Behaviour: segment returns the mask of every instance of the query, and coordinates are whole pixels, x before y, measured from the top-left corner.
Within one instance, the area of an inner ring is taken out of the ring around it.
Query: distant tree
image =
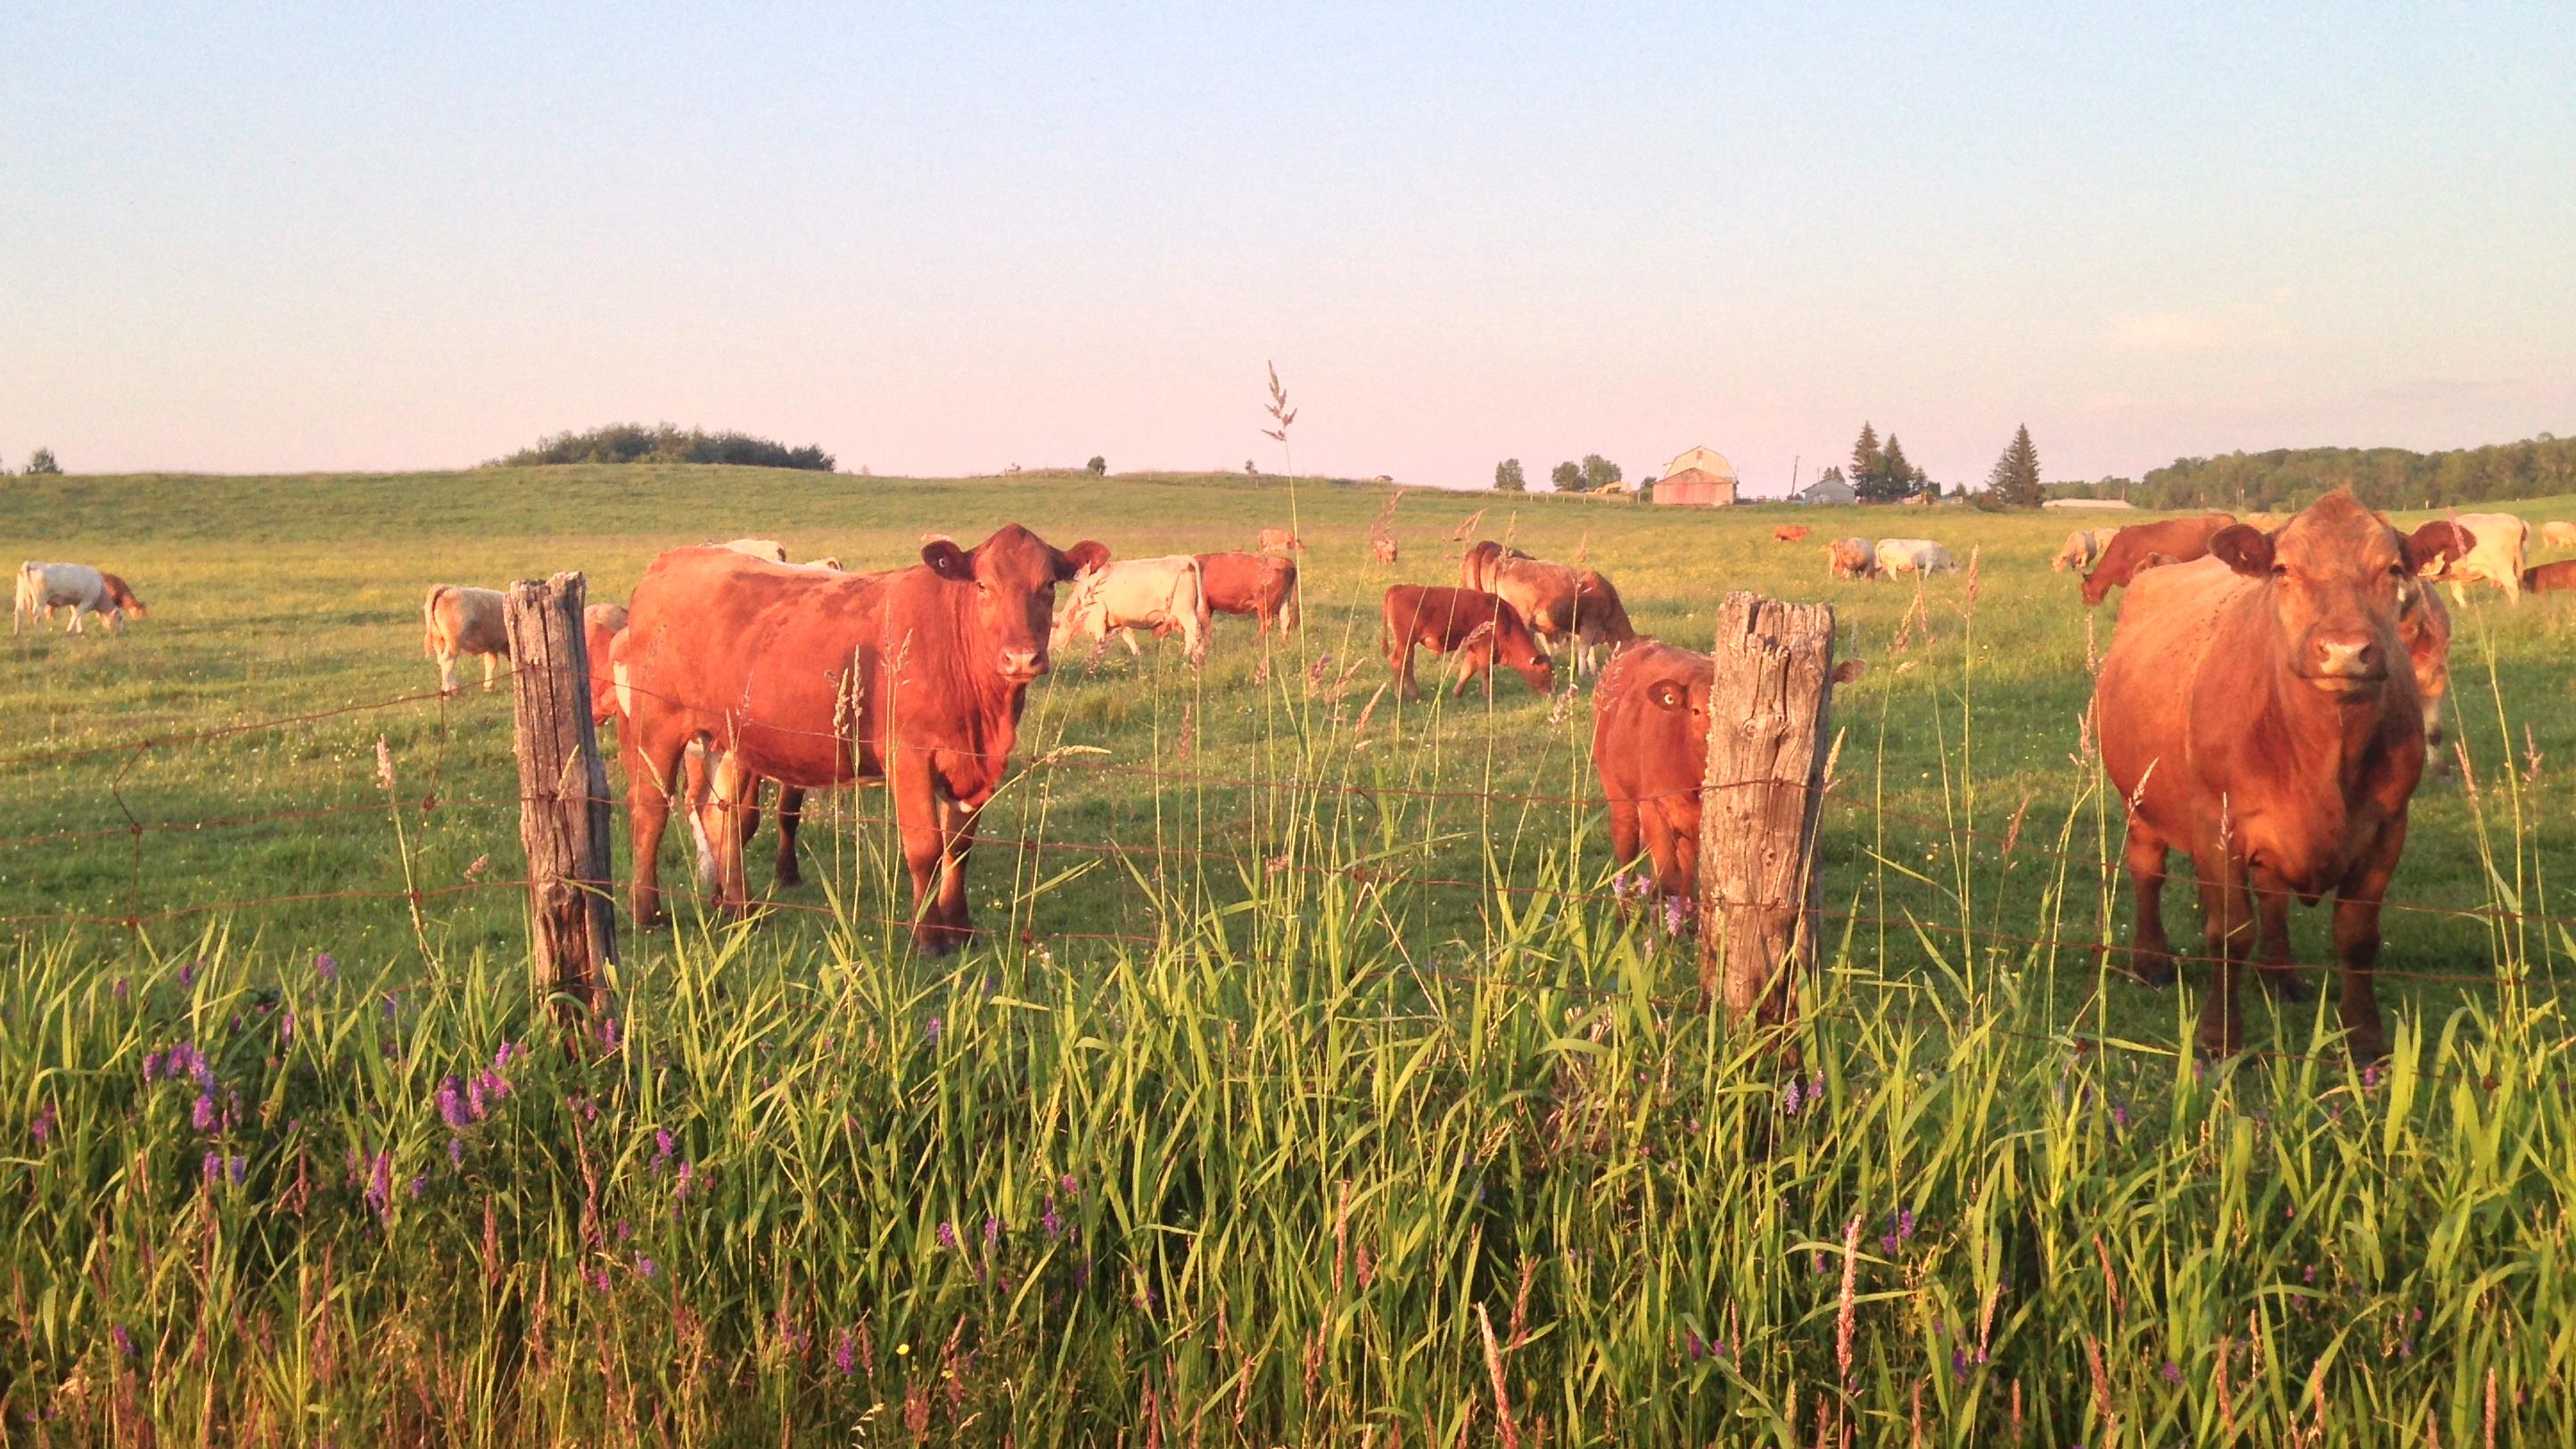
[[[1497,491],[1526,492],[1526,480],[1522,462],[1516,458],[1509,458],[1496,465],[1493,486]]]
[[[535,466],[574,464],[703,463],[797,469],[828,472],[835,468],[835,458],[814,444],[792,448],[772,440],[736,432],[708,433],[699,429],[682,430],[664,422],[649,428],[639,424],[614,424],[578,433],[566,432],[542,439],[537,445],[495,460],[490,466]]]
[[[2026,425],[2021,425],[1989,474],[1986,490],[2001,507],[2019,509],[2040,507],[2046,497],[2040,476],[2040,465],[2036,450]]]
[[[1872,425],[1866,420],[1853,448],[1849,480],[1863,500],[1872,500],[1872,491],[1884,481],[1884,457],[1879,439]]]
[[[50,447],[38,447],[30,456],[25,471],[29,476],[48,475],[60,475],[63,471]]]
[[[1623,481],[1623,471],[1620,466],[1596,454],[1586,454],[1580,465],[1582,484],[1585,489],[1595,491],[1609,487]]]
[[[1579,490],[1583,481],[1583,471],[1576,462],[1566,461],[1559,464],[1551,471],[1550,480],[1553,488],[1559,492],[1571,492]]]
[[[1881,503],[1898,502],[1915,493],[1928,479],[1907,460],[1898,437],[1891,433],[1878,453],[1874,471],[1865,476],[1856,472],[1852,479],[1858,499],[1863,502]],[[1865,431],[1864,442],[1875,442]]]
[[[1244,472],[1248,475],[1258,475],[1257,463],[1252,459],[1247,458],[1244,464]]]
[[[1103,476],[1106,472],[1106,466],[1105,457],[1101,455],[1093,455],[1086,464],[1087,470],[1095,476]]]

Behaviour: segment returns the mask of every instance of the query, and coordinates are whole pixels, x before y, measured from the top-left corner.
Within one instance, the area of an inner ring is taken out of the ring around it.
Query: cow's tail
[[[1195,631],[1192,652],[1192,663],[1203,662],[1208,642],[1212,632],[1212,613],[1208,600],[1202,563],[1193,556],[1186,567],[1192,590],[1191,608]]]
[[[439,645],[441,638],[437,617],[437,611],[440,600],[450,590],[448,585],[435,585],[429,590],[423,605],[424,636],[423,643],[425,657],[436,658],[440,655]]]

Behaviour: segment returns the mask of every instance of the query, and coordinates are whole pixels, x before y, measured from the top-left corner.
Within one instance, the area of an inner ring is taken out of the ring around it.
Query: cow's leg
[[[1121,627],[1118,631],[1118,637],[1133,658],[1140,658],[1142,652],[1132,627]]]
[[[2213,962],[2211,987],[2203,999],[2197,1035],[2197,1047],[2205,1057],[2226,1057],[2242,1052],[2244,1038],[2241,987],[2253,931],[2251,899],[2245,866],[2224,841],[2194,856],[2207,952]]]
[[[1614,866],[1623,877],[1641,854],[1641,815],[1639,803],[1633,799],[1624,799],[1613,796],[1608,802]]]
[[[1390,645],[1388,662],[1395,678],[1398,697],[1405,700],[1419,699],[1420,691],[1413,670],[1414,645],[1407,639]]]
[[[686,744],[681,754],[679,798],[694,852],[697,878],[702,886],[712,889],[717,882],[719,858],[715,836],[728,828],[728,821],[719,814],[715,802],[715,777],[723,761],[714,757],[704,739],[693,739]]]
[[[715,856],[713,878],[715,899],[719,909],[738,914],[747,912],[750,906],[745,851],[746,831],[733,823],[749,816],[749,807],[755,807],[762,780],[741,763],[739,753],[727,753],[716,766],[712,806],[718,823],[706,833],[712,836]]]
[[[2384,826],[2379,839],[2338,888],[2333,919],[2334,946],[2343,974],[2339,1011],[2349,1050],[2356,1061],[2373,1062],[2388,1054],[2387,1034],[2376,1002],[2374,970],[2382,941],[2379,922],[2382,897],[2401,853],[2408,826],[2402,813]]]
[[[899,748],[889,762],[888,787],[894,804],[900,842],[913,889],[913,937],[916,950],[926,956],[943,956],[963,943],[944,915],[942,868],[945,852],[942,812],[928,751]]]
[[[2142,983],[2159,986],[2172,984],[2176,976],[2175,962],[2161,913],[2161,895],[2168,871],[2168,844],[2133,816],[2129,822],[2123,857],[2133,885],[2134,917],[2129,962],[2130,974]]]
[[[457,656],[453,653],[441,649],[435,656],[439,665],[440,675],[440,694],[445,695],[453,695],[458,692],[455,667]]]
[[[2447,582],[2447,588],[2455,608],[2465,608],[2466,602],[2466,591],[2463,583],[2455,579]]]
[[[1452,690],[1452,699],[1463,696],[1470,684],[1489,669],[1492,652],[1491,641],[1487,638],[1460,652],[1460,672]]]
[[[966,882],[967,862],[974,845],[978,812],[947,796],[943,790],[936,800],[943,846],[937,917],[952,934],[953,944],[962,946],[971,938],[971,922]]]
[[[806,791],[782,784],[778,812],[779,837],[773,883],[782,888],[797,887],[803,884],[797,858],[797,841]]]
[[[1685,871],[1680,855],[1680,843],[1663,801],[1649,801],[1642,806],[1641,816],[1647,851],[1652,860],[1657,894],[1664,896],[1688,895],[1693,893],[1692,877]]]
[[[2260,868],[2252,871],[2252,886],[2258,923],[2258,945],[2256,959],[2258,978],[2274,1000],[2294,1003],[2309,1000],[2310,993],[2297,972],[2292,953],[2289,928],[2290,892],[2279,880]]]
[[[658,853],[668,820],[680,769],[683,739],[657,740],[644,721],[630,717],[631,747],[622,749],[630,774],[629,800],[633,856],[630,896],[630,913],[639,929],[662,923],[658,872]]]
[[[482,656],[483,666],[483,681],[482,686],[485,693],[493,692],[496,665],[500,656],[487,652]]]

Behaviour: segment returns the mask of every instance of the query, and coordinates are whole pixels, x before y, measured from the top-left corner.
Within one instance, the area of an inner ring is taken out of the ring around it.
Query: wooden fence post
[[[1703,1000],[1714,1000],[1721,990],[1731,1018],[1768,1025],[1785,1025],[1794,1010],[1797,966],[1812,952],[1817,891],[1813,859],[1830,736],[1831,685],[1857,675],[1857,665],[1833,666],[1834,613],[1828,605],[1785,603],[1738,591],[1725,596],[1719,612],[1709,704],[1710,731],[1702,795],[1699,893]]]
[[[514,738],[521,797],[521,835],[529,866],[532,944],[538,981],[568,1017],[596,1011],[604,1004],[603,968],[617,961],[610,863],[611,799],[590,705],[591,668],[584,625],[585,577],[575,572],[513,583],[507,592],[505,618],[513,670]]]

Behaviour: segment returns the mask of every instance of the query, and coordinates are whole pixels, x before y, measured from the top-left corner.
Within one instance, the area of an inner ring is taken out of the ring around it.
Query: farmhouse
[[[1733,506],[1737,501],[1738,476],[1734,467],[1723,455],[1705,447],[1695,447],[1671,460],[1653,487],[1653,502],[1658,505],[1687,506]]]
[[[1857,502],[1856,491],[1848,481],[1837,475],[1827,475],[1795,493],[1792,497],[1801,504],[1834,506],[1851,505]]]

